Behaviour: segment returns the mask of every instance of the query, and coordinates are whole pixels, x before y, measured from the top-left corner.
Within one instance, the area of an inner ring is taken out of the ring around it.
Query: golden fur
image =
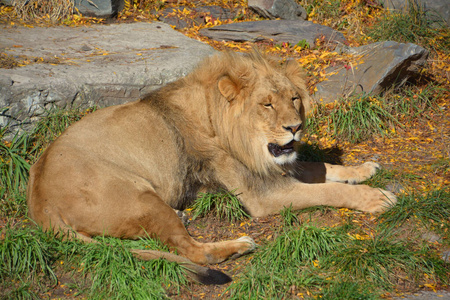
[[[343,182],[357,183],[366,179],[376,173],[377,164],[367,163],[357,167],[348,167],[312,163],[302,164],[297,162],[292,142],[300,140],[303,124],[310,105],[303,74],[295,62],[279,65],[255,53],[244,55],[225,53],[208,58],[191,74],[156,91],[139,101],[99,110],[71,126],[48,148],[31,170],[27,199],[31,218],[45,229],[51,229],[88,241],[94,236],[103,235],[133,239],[150,235],[159,237],[162,241],[177,249],[180,254],[196,264],[215,263],[252,251],[255,243],[248,237],[216,243],[199,243],[191,238],[173,209],[182,209],[191,204],[199,191],[237,190],[241,201],[250,214],[255,217],[276,213],[286,205],[298,209],[315,205],[328,205],[374,212],[382,210],[395,201],[395,196],[388,192],[362,185],[348,185]],[[143,250],[135,250],[136,255],[146,260],[165,255]],[[220,283],[222,279],[213,279],[203,282]],[[216,277],[206,271],[205,276]]]

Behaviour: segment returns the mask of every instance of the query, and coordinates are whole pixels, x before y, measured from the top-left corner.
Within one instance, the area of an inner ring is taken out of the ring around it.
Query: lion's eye
[[[300,97],[298,96],[294,96],[294,98],[293,96],[291,100],[293,101],[300,100]]]
[[[264,104],[264,106],[268,108],[273,108],[272,104],[270,103]]]

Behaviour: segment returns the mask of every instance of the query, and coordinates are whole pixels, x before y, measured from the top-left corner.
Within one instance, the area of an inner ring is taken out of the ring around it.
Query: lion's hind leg
[[[177,213],[153,192],[145,192],[140,195],[140,203],[144,203],[148,209],[140,212],[138,225],[143,229],[141,237],[148,235],[157,237],[164,243],[176,249],[181,255],[186,257],[195,263],[204,264],[213,264],[222,262],[231,257],[238,257],[254,250],[255,244],[253,240],[248,237],[244,237],[234,240],[209,243],[201,243],[194,240],[188,233]]]

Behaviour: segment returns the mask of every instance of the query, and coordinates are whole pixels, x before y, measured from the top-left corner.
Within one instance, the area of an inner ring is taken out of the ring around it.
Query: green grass
[[[4,237],[0,246],[0,253],[2,261],[0,268],[0,274],[2,279],[7,277],[33,280],[41,274],[50,278],[55,284],[57,279],[52,267],[56,257],[53,255],[57,250],[56,242],[52,236],[38,229],[26,227],[22,228],[18,226],[11,226],[2,231]]]
[[[27,134],[23,133],[19,133],[15,134],[11,141],[8,142],[4,140],[8,128],[6,127],[0,129],[0,175],[0,198],[3,198],[14,193],[25,189],[28,177],[28,174],[30,167],[29,161],[30,157],[29,150],[31,146],[30,140]]]
[[[424,226],[430,228],[436,228],[444,230],[447,228],[447,235],[449,238],[450,225],[448,221],[450,218],[450,189],[445,189],[435,190],[425,195],[422,195],[414,193],[399,196],[397,204],[390,209],[379,216],[383,226],[396,227],[400,226],[406,222],[407,220],[414,219],[418,226]]]
[[[369,139],[375,136],[381,136],[388,137],[395,134],[395,128],[403,128],[405,123],[414,121],[419,116],[427,118],[427,113],[433,111],[435,112],[440,111],[435,99],[441,98],[445,89],[440,85],[429,83],[423,90],[413,86],[408,86],[400,92],[388,91],[383,96],[352,96],[347,99],[342,99],[329,108],[321,104],[317,105],[307,121],[306,127],[307,133],[319,136],[328,135],[332,136],[338,140],[356,143]]]
[[[447,274],[448,268],[443,261],[438,259],[423,256],[430,250],[425,247],[418,250],[415,249],[416,246],[407,242],[394,239],[388,235],[382,235],[369,239],[352,239],[334,251],[331,255],[325,256],[320,261],[322,268],[326,268],[335,273],[335,276],[344,277],[358,281],[364,281],[388,291],[392,289],[398,282],[399,278],[395,274],[402,273],[411,281],[420,281],[424,274],[434,276],[445,283],[448,281]]]
[[[408,0],[408,9],[401,12],[395,12],[384,14],[381,20],[367,31],[368,36],[374,41],[395,41],[405,43],[413,43],[418,44],[430,50],[441,51],[448,54],[450,47],[450,31],[445,24],[444,20],[435,13],[431,11],[425,11],[419,1]]]
[[[297,213],[293,211],[292,204],[288,207],[283,207],[285,208],[280,211],[280,215],[281,215],[284,222],[284,225],[289,227],[295,224],[299,224],[300,222],[296,214]]]
[[[200,216],[205,216],[211,211],[215,212],[217,218],[222,219],[228,220],[230,222],[235,222],[244,219],[249,218],[248,214],[243,207],[234,191],[221,191],[213,194],[211,193],[200,193],[198,198],[197,198],[192,207],[194,215],[193,216],[193,220]]]
[[[179,288],[187,282],[183,267],[175,263],[161,260],[144,261],[134,258],[129,249],[134,248],[161,250],[168,250],[159,243],[152,240],[126,241],[110,238],[98,238],[99,243],[84,244],[78,241],[64,241],[56,237],[50,232],[43,232],[38,227],[20,226],[12,226],[6,228],[2,233],[4,237],[0,246],[0,256],[3,262],[0,266],[0,286],[7,294],[0,293],[0,297],[10,296],[27,298],[27,294],[33,295],[36,289],[42,292],[49,287],[55,286],[58,281],[57,274],[62,272],[70,273],[79,280],[79,285],[73,286],[78,290],[83,290],[83,286],[90,285],[89,290],[83,292],[91,299],[145,299],[149,298],[158,299],[166,298],[168,289],[179,293]],[[18,285],[11,290],[11,283]],[[64,265],[65,270],[61,270],[60,263]]]
[[[166,288],[175,289],[179,291],[179,287],[187,282],[182,266],[175,263],[162,260],[143,261],[135,258],[129,250],[131,248],[137,248],[162,249],[153,243],[143,243],[143,241],[123,241],[118,239],[108,238],[102,238],[100,243],[96,244],[86,244],[77,246],[77,250],[80,254],[77,260],[79,265],[83,266],[82,274],[90,277],[91,285],[88,292],[90,299],[157,299],[166,298]]]
[[[323,255],[326,255],[337,248],[344,241],[349,237],[339,228],[319,228],[309,225],[305,225],[298,228],[291,227],[282,233],[272,242],[263,247],[260,251],[254,254],[250,264],[239,276],[228,289],[233,299],[278,299],[285,298],[289,293],[289,287],[295,286],[299,290],[304,290],[316,288],[327,281],[316,273],[314,269],[314,262]]]
[[[419,283],[426,276],[434,282],[448,283],[447,275],[450,270],[450,266],[439,259],[435,253],[426,245],[420,246],[404,240],[398,240],[391,235],[382,233],[372,238],[362,239],[353,238],[346,233],[354,226],[345,226],[333,228],[319,228],[309,225],[303,225],[298,228],[291,227],[283,232],[273,241],[262,247],[259,253],[254,254],[250,264],[236,279],[228,290],[232,299],[281,299],[298,294],[306,295],[309,293],[325,299],[381,299],[381,295],[387,291],[392,291],[398,282],[406,278],[410,282]],[[402,274],[401,279],[397,278],[398,274]]]

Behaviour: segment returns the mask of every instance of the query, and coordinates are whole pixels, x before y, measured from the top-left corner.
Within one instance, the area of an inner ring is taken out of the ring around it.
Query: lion
[[[299,209],[319,205],[349,208],[369,212],[383,211],[396,202],[396,197],[390,192],[365,185],[355,185],[373,176],[380,166],[371,162],[352,167],[319,163],[302,163],[298,161],[295,146],[301,139],[306,116],[310,108],[310,99],[305,83],[304,73],[294,60],[280,64],[265,57],[257,51],[247,54],[223,53],[207,58],[192,73],[153,92],[137,101],[98,110],[72,125],[50,145],[31,169],[27,195],[30,218],[45,230],[52,230],[67,237],[94,243],[93,236],[108,236],[126,239],[136,239],[149,236],[158,238],[180,255],[148,250],[130,250],[141,259],[164,258],[186,264],[199,282],[218,284],[231,281],[228,275],[199,265],[220,263],[231,257],[238,257],[254,250],[255,242],[248,236],[228,241],[201,243],[191,237],[176,212],[190,206],[199,192],[214,192],[220,190],[238,191],[241,203],[252,217],[259,217],[275,214],[285,207]]]

